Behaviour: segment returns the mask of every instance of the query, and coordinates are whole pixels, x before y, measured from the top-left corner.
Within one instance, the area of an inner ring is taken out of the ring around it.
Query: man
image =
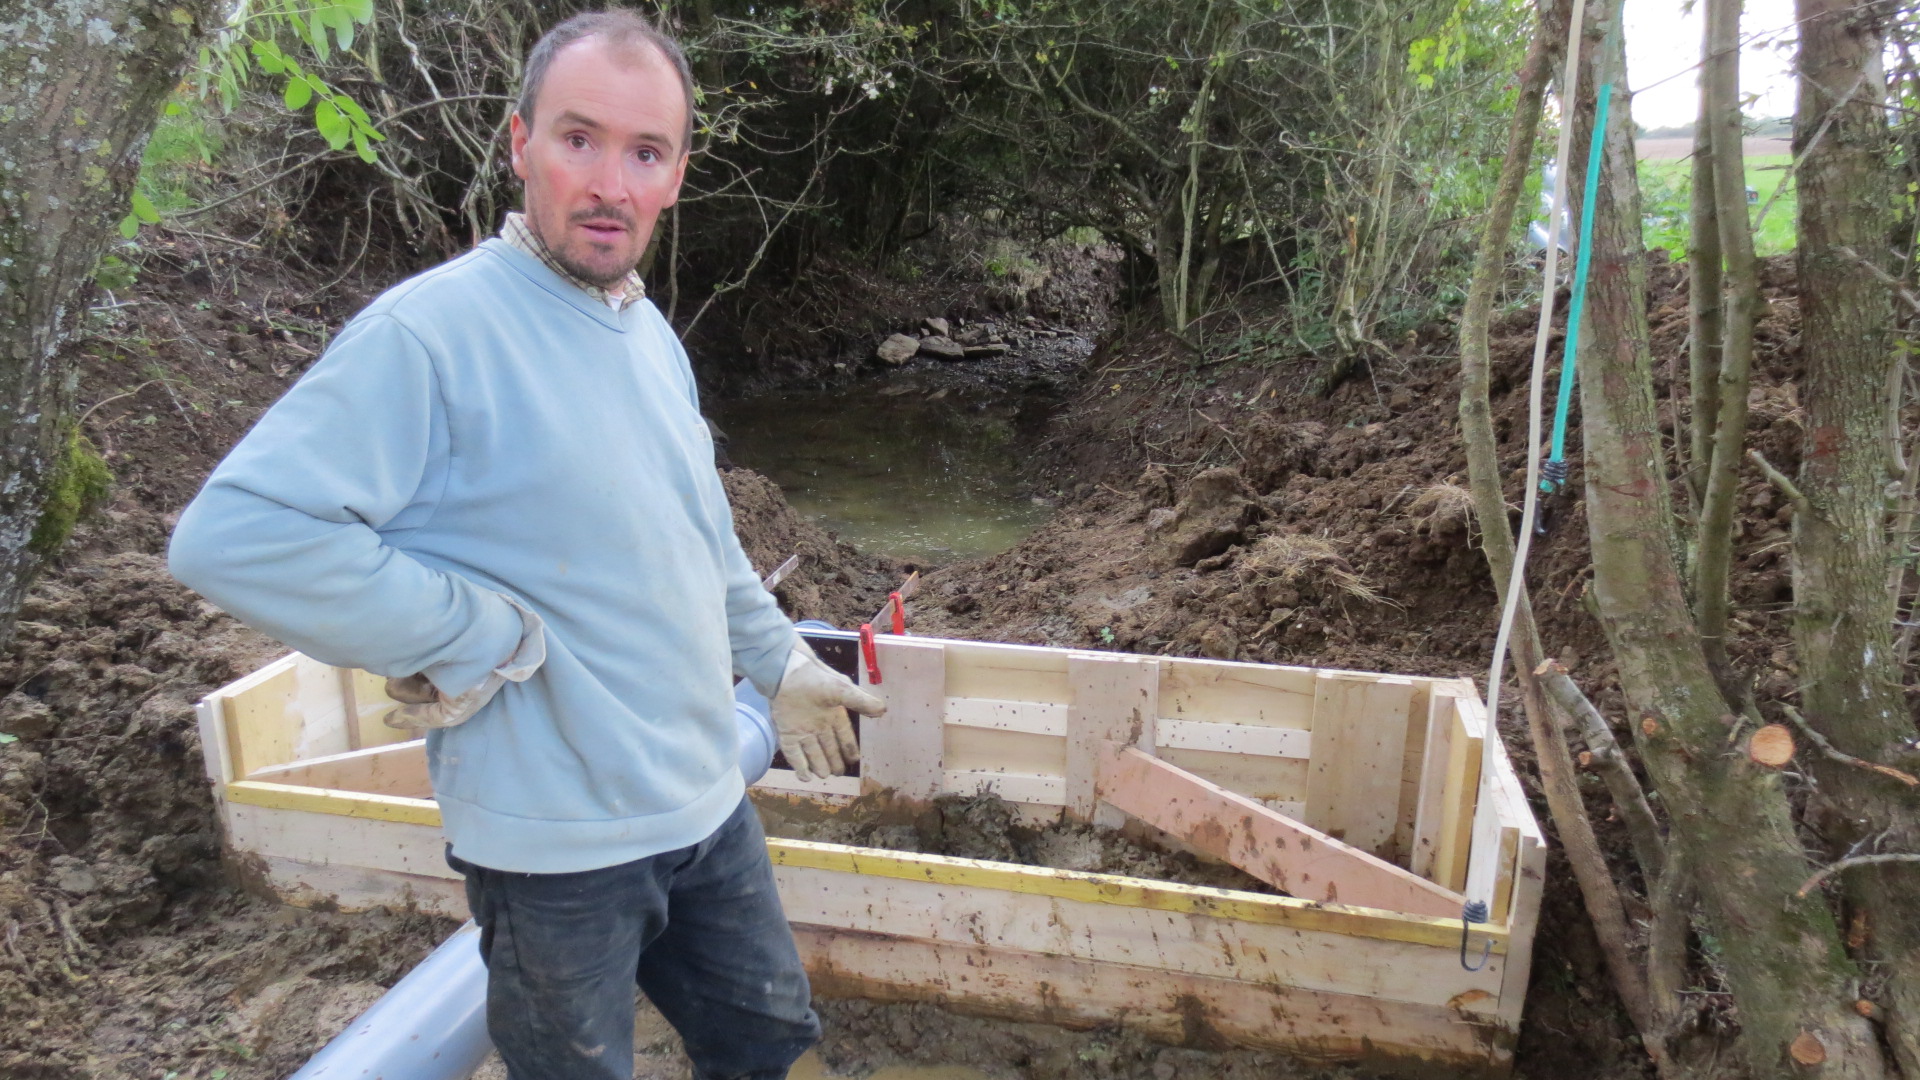
[[[477,249],[392,288],[346,325],[326,354],[230,454],[182,516],[169,553],[174,574],[247,622],[321,660],[384,674],[401,705],[389,722],[423,729],[453,866],[463,873],[489,971],[488,1026],[514,1080],[630,1077],[634,981],[681,1032],[698,1077],[778,1077],[819,1036],[807,984],[775,892],[763,837],[738,773],[730,681],[738,672],[769,696],[786,757],[803,775],[841,772],[858,754],[843,706],[878,715],[884,706],[813,657],[762,587],[738,544],[684,352],[633,272],[660,214],[678,198],[691,134],[692,84],[679,48],[632,12],[579,15],[554,28],[532,50],[511,131],[512,166],[525,185],[525,211]]]

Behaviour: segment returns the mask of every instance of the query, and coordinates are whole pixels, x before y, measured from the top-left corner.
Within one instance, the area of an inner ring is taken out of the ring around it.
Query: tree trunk
[[[0,53],[0,85],[8,88],[0,109],[0,336],[0,530],[0,644],[10,637],[18,607],[42,561],[62,530],[42,526],[50,495],[77,485],[81,445],[69,439],[73,371],[59,356],[61,345],[83,312],[93,273],[117,222],[125,215],[144,146],[199,37],[221,7],[212,0],[85,0],[51,6],[35,0],[0,0],[0,24],[9,28],[9,47]]]
[[[1885,1077],[1886,1067],[1870,1024],[1853,1010],[1851,989],[1859,974],[1845,955],[1832,914],[1818,896],[1796,901],[1794,891],[1812,870],[1799,844],[1779,776],[1726,750],[1731,716],[1699,644],[1675,550],[1670,485],[1664,471],[1646,316],[1646,265],[1629,114],[1618,108],[1606,132],[1593,133],[1594,91],[1608,81],[1623,101],[1627,92],[1623,42],[1606,32],[1620,17],[1620,0],[1602,0],[1589,23],[1589,55],[1573,115],[1577,133],[1606,139],[1597,201],[1580,379],[1595,595],[1638,731],[1642,755],[1670,816],[1669,842],[1699,875],[1704,913],[1720,947],[1742,1026],[1741,1048],[1753,1077],[1800,1076],[1787,1048],[1804,1034],[1824,1049],[1824,1076]]]
[[[1716,414],[1712,418],[1711,459],[1694,465],[1706,469],[1697,533],[1693,575],[1697,625],[1709,663],[1725,689],[1734,687],[1725,638],[1730,611],[1729,574],[1732,556],[1734,511],[1744,453],[1748,406],[1747,398],[1758,297],[1757,269],[1745,196],[1743,132],[1739,102],[1740,0],[1707,0],[1701,115],[1710,129],[1712,187],[1720,250],[1725,262]],[[1695,414],[1696,427],[1709,419]]]
[[[1690,237],[1687,255],[1690,324],[1689,381],[1691,396],[1691,422],[1686,482],[1696,521],[1706,493],[1707,478],[1712,459],[1715,419],[1719,414],[1718,395],[1722,333],[1722,258],[1712,166],[1712,128],[1707,95],[1703,92],[1695,129],[1690,188]],[[1703,31],[1703,54],[1711,48]]]
[[[1795,632],[1804,715],[1838,750],[1870,761],[1914,769],[1913,728],[1902,698],[1902,673],[1893,661],[1892,624],[1897,599],[1887,589],[1893,547],[1888,543],[1885,488],[1896,475],[1887,430],[1891,372],[1902,361],[1895,348],[1891,296],[1866,259],[1881,260],[1891,222],[1891,147],[1884,114],[1882,60],[1887,9],[1840,0],[1800,0],[1800,77],[1794,151],[1805,154],[1799,169],[1798,265],[1807,416],[1794,521]],[[1912,863],[1849,870],[1843,892],[1870,932],[1866,955],[1886,974],[1887,1035],[1907,1076],[1920,1076],[1920,913],[1913,904],[1920,877]],[[1837,854],[1865,840],[1886,851],[1920,851],[1914,797],[1888,778],[1822,757],[1810,758],[1824,803],[1814,822]],[[1822,139],[1806,145],[1830,114],[1833,120]]]

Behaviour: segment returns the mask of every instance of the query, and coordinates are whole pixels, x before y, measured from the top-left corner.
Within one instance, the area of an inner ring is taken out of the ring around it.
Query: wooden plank
[[[988,792],[1012,803],[1031,804],[1058,808],[1065,805],[1065,779],[1057,775],[996,771],[945,770],[943,781],[943,792],[952,794],[971,795]]]
[[[224,701],[217,693],[201,699],[195,706],[196,720],[202,746],[205,771],[213,785],[216,800],[222,797],[224,786],[234,779],[231,756],[227,745],[225,720],[223,715]]]
[[[1309,761],[1305,759],[1251,756],[1162,746],[1155,749],[1155,756],[1234,792],[1267,803],[1285,802],[1304,805],[1308,786]]]
[[[1238,924],[1217,917],[1093,903],[1080,903],[1000,890],[960,888],[921,881],[873,878],[814,869],[782,867],[775,871],[782,902],[790,922],[858,932],[1071,957],[1104,965],[1122,965],[1437,1006],[1460,1000],[1464,1012],[1488,1015],[1496,1010],[1505,958],[1490,958],[1486,969],[1470,973],[1459,964],[1457,937],[1450,947],[1366,939],[1259,924]]]
[[[1064,650],[1053,648],[942,640],[947,658],[947,694],[954,697],[1014,700],[1066,704],[1071,699],[1067,679],[1067,656]]]
[[[887,636],[878,640],[876,647],[883,683],[867,687],[887,700],[888,714],[862,723],[861,791],[869,793],[887,790],[905,798],[927,800],[940,793],[943,777],[945,685],[946,661],[943,644],[929,639]]]
[[[388,795],[367,794],[247,780],[230,783],[225,787],[225,798],[229,803],[300,812],[317,817],[350,817],[440,827],[441,819],[437,803],[431,800]]]
[[[1435,881],[1435,865],[1440,843],[1443,801],[1449,770],[1455,763],[1451,755],[1455,709],[1454,696],[1457,688],[1441,685],[1431,689],[1425,717],[1422,762],[1416,798],[1414,832],[1409,851],[1409,870]]]
[[[1065,738],[1068,732],[1067,706],[1051,703],[948,697],[945,708],[945,723],[953,725]]]
[[[1399,796],[1394,830],[1390,847],[1391,854],[1383,854],[1388,860],[1402,866],[1408,865],[1414,846],[1414,833],[1419,797],[1419,787],[1425,755],[1426,719],[1435,685],[1431,680],[1410,680],[1412,689],[1409,701],[1401,761]]]
[[[1540,912],[1546,865],[1546,850],[1544,840],[1536,829],[1530,833],[1523,831],[1517,861],[1517,873],[1509,932],[1509,954],[1500,992],[1498,1014],[1511,1029],[1519,1030],[1530,976],[1531,958]]]
[[[336,864],[316,864],[275,856],[257,856],[268,886],[281,901],[295,906],[358,913],[382,906],[391,910],[414,910],[461,920],[469,918],[464,881]]]
[[[1122,810],[1297,897],[1347,903],[1434,916],[1458,915],[1462,897],[1247,799],[1132,748],[1110,743],[1111,755],[1102,761],[1098,779],[1100,797]]]
[[[1160,716],[1173,719],[1203,720],[1310,730],[1313,726],[1315,683],[1314,669],[1179,658],[1161,658]]]
[[[1458,914],[1442,918],[1271,895],[1102,874],[805,841],[773,839],[767,842],[774,866],[802,866],[851,874],[919,881],[962,888],[989,888],[1085,903],[1097,903],[1217,917],[1234,921],[1287,927],[1300,931],[1325,931],[1350,937],[1398,941],[1457,951],[1460,933]],[[1505,953],[1504,927],[1491,926],[1487,935],[1497,955]]]
[[[851,799],[861,795],[861,778],[857,776],[834,776],[822,777],[807,781],[801,781],[792,769],[770,768],[753,789],[805,795],[813,798],[838,799]]]
[[[1510,1069],[1516,1033],[1492,1017],[1475,1017],[1471,1024],[1447,1009],[1117,965],[975,945],[928,942],[796,924],[795,937],[817,995],[952,1005],[1009,1019],[1081,1027],[1120,1024],[1161,1042],[1209,1047],[1234,1044],[1278,1050],[1324,1062],[1344,1062],[1371,1068],[1418,1066],[1439,1075],[1494,1077]]]
[[[1500,747],[1494,761],[1497,794],[1496,813],[1500,828],[1502,849],[1510,846],[1514,852],[1512,858],[1503,858],[1496,868],[1489,914],[1494,921],[1505,923],[1512,917],[1512,902],[1518,882],[1519,866],[1519,851],[1531,826],[1537,836],[1537,827],[1527,806],[1525,794],[1504,747]]]
[[[433,796],[423,738],[411,741],[313,758],[257,770],[245,779],[278,784],[425,799]]]
[[[1315,680],[1313,753],[1306,799],[1307,823],[1355,848],[1378,855],[1390,849],[1399,807],[1401,766],[1412,687],[1409,679],[1320,671]]]
[[[1109,741],[1150,749],[1158,742],[1157,722],[1160,667],[1155,660],[1089,653],[1072,653],[1066,660],[1073,701],[1068,708],[1068,730],[1064,766],[1065,788],[1064,801],[1069,815],[1080,821],[1096,821],[1098,806],[1095,778],[1100,760]],[[1102,820],[1101,824],[1111,826],[1118,822]]]
[[[1493,922],[1504,922],[1510,906],[1510,893],[1516,870],[1516,861],[1520,840],[1520,831],[1501,795],[1497,764],[1494,770],[1484,771],[1473,822],[1472,845],[1469,857],[1465,897],[1486,903]]]
[[[1181,748],[1239,755],[1307,759],[1311,756],[1313,734],[1302,730],[1270,726],[1169,719],[1161,718],[1156,725],[1156,742],[1159,747]]]
[[[1442,791],[1440,832],[1432,879],[1450,889],[1465,890],[1475,802],[1478,794],[1483,755],[1484,713],[1477,696],[1456,694],[1453,698],[1452,732],[1449,737],[1448,764]]]
[[[232,770],[235,775],[244,776],[262,767],[294,761],[294,726],[288,718],[288,706],[294,694],[298,677],[294,664],[296,658],[291,656],[271,666],[272,674],[250,685],[223,695],[222,709]]]
[[[341,865],[369,870],[458,880],[460,876],[445,862],[445,840],[438,822],[430,824],[306,812],[296,808],[254,805],[230,799],[226,823],[231,845],[250,854],[279,857],[315,865]]]

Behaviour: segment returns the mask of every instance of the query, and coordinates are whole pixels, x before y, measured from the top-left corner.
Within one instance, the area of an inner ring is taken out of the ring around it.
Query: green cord
[[[1551,440],[1550,455],[1540,489],[1547,494],[1555,493],[1565,480],[1565,438],[1574,380],[1579,334],[1590,263],[1590,245],[1599,175],[1607,128],[1613,84],[1609,81],[1600,87],[1597,96],[1594,126],[1590,143],[1577,245],[1575,273],[1571,292],[1562,368]],[[1618,27],[1617,23],[1609,32],[1609,41]]]

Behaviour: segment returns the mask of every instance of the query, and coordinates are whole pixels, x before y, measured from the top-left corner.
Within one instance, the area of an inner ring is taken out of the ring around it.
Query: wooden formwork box
[[[1498,1074],[1509,1070],[1525,995],[1545,862],[1543,839],[1505,754],[1497,745],[1483,774],[1484,707],[1470,681],[884,636],[877,643],[887,716],[864,725],[862,775],[802,783],[787,769],[770,771],[754,795],[834,807],[881,789],[907,799],[992,790],[1033,820],[1076,818],[1151,829],[1273,884],[1286,896],[823,843],[769,839],[779,890],[817,992],[828,996],[936,1002],[987,1015],[1081,1026],[1120,1022],[1172,1043],[1266,1047],[1308,1057],[1416,1072],[1437,1068]],[[384,726],[383,679],[291,655],[212,694],[198,705],[203,745],[229,849],[254,865],[277,894],[291,903],[355,908],[407,905],[459,917],[466,913],[459,877],[448,868],[422,742]],[[1491,920],[1471,927],[1467,952],[1480,971],[1463,967],[1461,909],[1468,898],[1486,903]]]

